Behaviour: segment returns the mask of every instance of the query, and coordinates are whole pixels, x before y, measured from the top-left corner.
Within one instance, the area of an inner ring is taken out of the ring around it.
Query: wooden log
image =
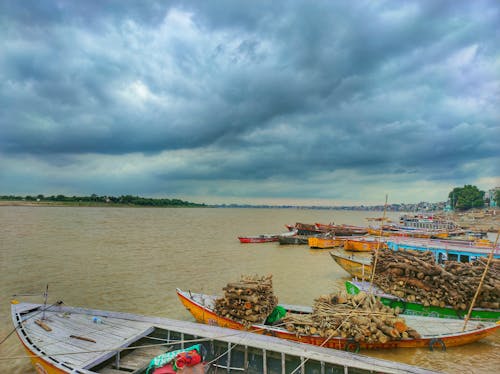
[[[35,324],[36,324],[42,328],[46,331],[48,331],[49,332],[53,330],[46,324],[46,323],[41,320],[35,320]]]

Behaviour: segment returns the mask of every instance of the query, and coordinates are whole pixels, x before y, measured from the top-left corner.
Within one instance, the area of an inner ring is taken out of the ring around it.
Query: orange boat
[[[380,242],[380,245],[378,240],[370,239],[360,238],[358,239],[349,239],[345,241],[344,246],[344,250],[348,251],[369,252],[374,251],[379,247],[379,249],[384,248],[388,248],[384,242]]]
[[[462,320],[404,315],[404,317],[408,326],[414,329],[421,334],[421,338],[415,339],[411,338],[407,339],[391,340],[386,343],[375,342],[371,343],[365,342],[355,342],[351,339],[338,337],[322,337],[318,335],[302,335],[291,332],[282,327],[255,323],[246,328],[243,324],[231,319],[217,315],[214,311],[216,296],[188,292],[177,289],[177,294],[181,302],[197,321],[201,323],[240,330],[248,330],[256,333],[274,336],[280,338],[335,349],[351,349],[354,344],[354,349],[379,349],[427,347],[431,349],[439,345],[443,350],[447,347],[464,345],[474,342],[490,335],[500,327],[500,322],[487,322],[469,321],[466,330],[462,332],[464,324]],[[292,313],[304,314],[313,312],[311,307],[284,305],[280,305],[287,310],[287,314]]]
[[[312,248],[317,248],[322,249],[340,247],[344,246],[344,243],[346,239],[345,237],[309,237],[308,240],[308,245]]]

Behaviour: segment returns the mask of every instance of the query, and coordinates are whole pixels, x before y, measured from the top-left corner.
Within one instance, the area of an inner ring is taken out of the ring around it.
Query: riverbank
[[[113,204],[97,202],[69,202],[47,201],[12,201],[0,200],[0,206],[16,206],[39,207],[126,207],[130,205],[124,204]]]
[[[474,209],[463,212],[448,212],[440,214],[440,216],[448,220],[450,220],[463,229],[482,232],[492,232],[497,233],[500,229],[500,210],[497,206],[496,208]]]

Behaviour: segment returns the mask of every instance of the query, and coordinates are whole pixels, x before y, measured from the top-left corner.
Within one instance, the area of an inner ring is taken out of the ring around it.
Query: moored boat
[[[346,237],[330,236],[316,236],[312,237],[308,237],[308,243],[310,248],[316,248],[323,249],[339,247],[343,247],[346,239]]]
[[[327,232],[332,233],[337,236],[347,236],[360,235],[364,235],[368,233],[368,229],[364,227],[350,225],[342,224],[341,225],[329,224],[315,223],[316,228],[322,232]]]
[[[273,235],[261,234],[263,235],[251,236],[239,236],[238,238],[241,244],[242,243],[260,243],[273,242],[277,242],[279,239],[279,235]]]
[[[474,242],[464,243],[453,241],[433,239],[401,238],[391,238],[385,241],[388,248],[394,251],[406,250],[431,251],[434,255],[437,262],[440,263],[446,260],[452,260],[462,262],[470,262],[478,257],[487,257],[491,251],[492,247],[494,250],[493,258],[500,259],[500,245],[494,247],[493,242],[489,248],[483,243],[482,245],[478,245]]]
[[[375,349],[433,347],[437,343],[443,347],[458,346],[474,342],[491,334],[499,328],[499,323],[470,321],[463,332],[464,323],[458,320],[416,316],[405,316],[406,324],[420,333],[420,338],[413,338],[394,340],[390,340],[384,343],[380,342],[370,342],[362,341],[356,343],[360,349]],[[248,326],[229,318],[219,316],[214,311],[216,296],[188,292],[177,289],[177,294],[181,302],[198,322],[241,330],[246,330],[290,340],[337,349],[348,349],[353,342],[351,338],[333,337],[326,337],[318,334],[308,335],[297,334],[279,326],[266,325],[262,323],[255,323]],[[289,313],[303,314],[312,312],[312,308],[303,306],[281,305]]]
[[[371,285],[372,291],[378,298],[379,296],[382,303],[393,308],[399,307],[403,314],[411,315],[428,316],[442,318],[463,319],[467,312],[455,309],[450,306],[441,307],[439,306],[425,306],[421,303],[417,302],[410,302],[404,299],[398,298],[397,296],[385,293],[375,285]],[[477,308],[473,308],[471,312],[470,318],[475,319],[491,321],[500,321],[500,310],[496,309]],[[367,292],[370,288],[370,283],[366,281],[354,280],[344,282],[348,293],[353,295],[363,291]]]
[[[195,343],[203,353],[203,363],[187,362],[181,372],[214,374],[218,372],[237,373],[242,371],[260,373],[301,373],[323,372],[390,373],[398,374],[409,373],[422,374],[435,372],[425,369],[399,363],[279,339],[274,337],[184,321],[123,313],[65,306],[58,304],[49,305],[12,302],[11,307],[12,319],[18,336],[30,358],[37,373],[50,374],[145,374],[153,364],[152,359],[168,351],[189,350]]]
[[[346,271],[353,277],[363,280],[367,280],[371,278],[372,269],[371,258],[367,258],[357,257],[356,256],[343,254],[339,252],[329,252],[334,261]]]
[[[289,236],[281,236],[278,238],[279,244],[286,245],[301,245],[308,244],[308,240],[310,236],[306,235],[293,235]]]
[[[357,238],[349,239],[344,242],[344,249],[347,251],[366,252],[370,252],[374,251],[378,248],[386,248],[386,244],[378,239],[360,237],[362,238]]]

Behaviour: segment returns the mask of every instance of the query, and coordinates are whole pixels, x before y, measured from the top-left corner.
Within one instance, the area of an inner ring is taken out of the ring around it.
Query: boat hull
[[[177,289],[177,294],[181,302],[188,311],[192,314],[196,321],[201,323],[239,330],[247,330],[256,333],[274,336],[280,338],[334,349],[347,350],[354,344],[360,349],[381,349],[404,348],[420,348],[433,346],[433,342],[439,339],[439,343],[443,343],[445,347],[459,346],[471,343],[481,339],[493,333],[496,329],[500,328],[500,324],[498,324],[485,328],[448,335],[443,335],[432,337],[426,337],[418,339],[410,339],[392,340],[386,343],[377,342],[373,343],[362,342],[354,343],[351,339],[335,337],[331,338],[314,335],[306,336],[293,333],[283,329],[279,329],[274,327],[261,324],[254,324],[247,327],[240,323],[224,317],[219,316],[207,307],[196,302],[186,293]]]
[[[253,237],[238,237],[240,243],[262,243],[271,242],[275,242],[279,241],[278,236],[266,237],[257,236]]]
[[[331,252],[330,254],[336,263],[341,267],[353,277],[358,278],[356,279],[366,280],[370,279],[372,270],[372,265],[353,258],[348,258],[336,254]]]
[[[377,250],[377,247],[381,249],[386,247],[385,243],[376,241],[358,240],[346,240],[344,245],[344,249],[347,251],[366,252],[371,252]]]
[[[395,297],[393,298],[381,295],[378,295],[382,303],[393,308],[399,307],[403,314],[435,317],[442,318],[448,318],[463,319],[467,312],[454,309],[450,307],[429,306],[427,307],[420,303],[414,303],[399,299]],[[500,310],[493,310],[476,308],[472,310],[470,318],[488,321],[496,321],[500,320]],[[351,281],[345,282],[346,289],[349,294],[356,294],[360,292],[360,289],[356,283]]]
[[[330,248],[341,247],[343,246],[346,239],[342,238],[336,238],[338,237],[332,238],[312,237],[308,238],[308,243],[310,247],[311,248],[326,249]]]

